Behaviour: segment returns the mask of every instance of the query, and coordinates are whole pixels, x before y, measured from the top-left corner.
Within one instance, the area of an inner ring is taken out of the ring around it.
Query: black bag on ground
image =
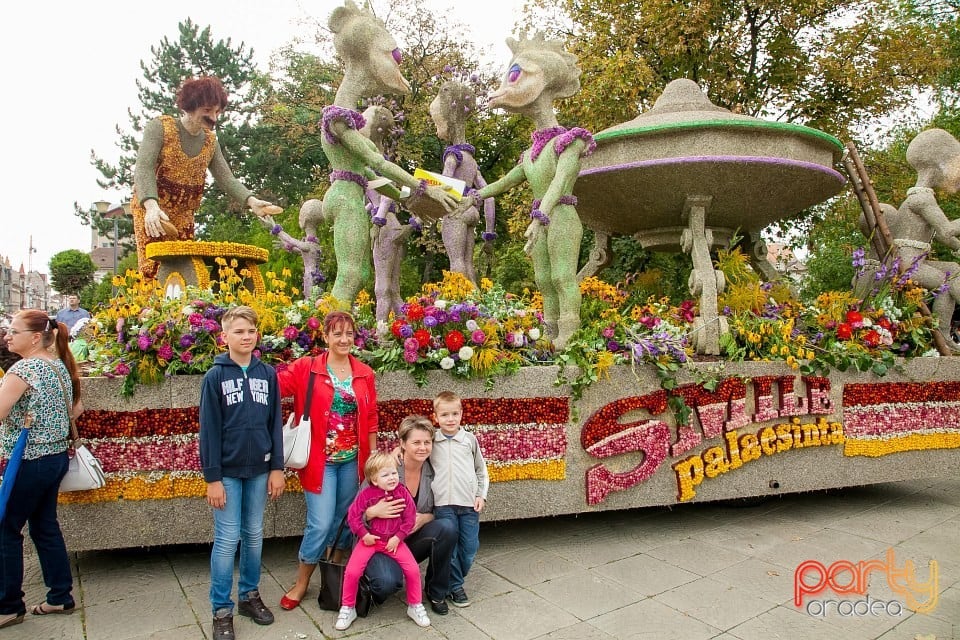
[[[341,599],[346,565],[346,561],[336,562],[332,561],[333,547],[327,549],[324,555],[318,562],[318,569],[320,573],[320,590],[318,598],[319,607],[324,610],[337,611],[341,608]],[[359,580],[356,608],[359,617],[367,617],[373,601],[368,580],[365,575]],[[340,540],[346,521],[345,516],[339,527],[334,540]]]

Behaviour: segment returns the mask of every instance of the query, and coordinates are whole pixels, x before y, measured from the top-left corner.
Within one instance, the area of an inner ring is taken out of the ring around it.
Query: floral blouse
[[[30,358],[17,361],[0,381],[0,387],[12,375],[19,376],[29,387],[15,403],[0,427],[0,455],[5,459],[9,458],[28,413],[34,415],[23,459],[34,459],[63,452],[67,449],[70,432],[70,422],[67,407],[74,405],[70,376],[63,362],[58,359],[47,361],[40,358]],[[64,388],[67,396],[64,400]]]
[[[352,376],[342,381],[338,379],[328,365],[328,372],[334,387],[334,396],[329,415],[326,438],[326,452],[328,461],[335,463],[345,462],[357,458],[359,447],[357,429],[357,403],[352,386]]]

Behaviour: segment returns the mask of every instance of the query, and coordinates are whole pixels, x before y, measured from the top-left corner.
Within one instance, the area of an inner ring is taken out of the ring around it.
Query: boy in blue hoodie
[[[232,591],[234,559],[240,544],[238,612],[253,619],[257,624],[270,625],[275,618],[263,603],[259,594],[264,511],[267,497],[277,499],[284,490],[283,455],[280,394],[275,370],[252,354],[259,340],[256,311],[246,306],[237,306],[224,313],[221,320],[222,335],[229,352],[218,355],[203,381],[200,403],[200,458],[207,489],[207,502],[214,510],[214,541],[211,556],[211,578],[210,597],[213,613],[213,640],[234,640]]]

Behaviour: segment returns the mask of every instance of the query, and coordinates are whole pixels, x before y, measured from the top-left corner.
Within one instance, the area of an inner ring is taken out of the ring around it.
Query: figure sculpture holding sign
[[[385,159],[374,143],[360,132],[365,123],[364,116],[355,110],[361,98],[381,94],[407,94],[411,89],[400,71],[401,52],[381,21],[368,10],[361,10],[352,1],[347,0],[343,6],[335,9],[329,19],[335,50],[345,64],[345,73],[332,105],[323,109],[321,145],[332,169],[330,176],[331,185],[323,199],[324,213],[333,219],[333,238],[338,271],[331,294],[344,309],[350,307],[370,266],[370,218],[365,206],[365,192],[369,180],[378,175],[410,188],[415,195],[423,195],[439,202],[446,211],[452,211],[456,201],[440,188],[419,181],[395,164]],[[400,195],[398,190],[391,198],[398,199]]]

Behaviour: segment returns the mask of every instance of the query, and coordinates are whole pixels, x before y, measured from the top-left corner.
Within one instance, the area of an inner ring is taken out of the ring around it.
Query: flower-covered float
[[[960,467],[960,359],[919,356],[930,351],[929,323],[915,312],[924,292],[900,274],[888,274],[865,300],[841,292],[822,295],[813,306],[800,304],[785,287],[763,284],[746,266],[746,258],[736,250],[721,252],[716,265],[731,283],[719,300],[730,325],[722,360],[696,360],[688,339],[697,310],[695,302],[650,298],[641,284],[615,286],[590,277],[581,282],[583,325],[563,352],[554,352],[545,337],[538,294],[510,295],[487,280],[475,287],[460,274],[446,273],[443,282],[425,285],[387,325],[376,326],[373,300],[362,291],[352,307],[359,325],[357,353],[379,371],[380,447],[393,448],[398,424],[408,413],[430,413],[433,394],[451,388],[464,397],[465,421],[484,448],[492,482],[486,519],[506,519],[777,494],[953,473]],[[263,296],[248,288],[232,263],[218,259],[218,279],[210,289],[187,288],[185,297],[169,299],[158,283],[133,272],[115,280],[119,295],[93,319],[98,331],[84,383],[86,410],[79,422],[80,433],[103,464],[109,480],[103,489],[61,495],[61,514],[72,549],[91,549],[208,540],[210,535],[197,443],[199,378],[219,350],[219,317],[228,306],[241,302],[256,308],[262,320],[261,358],[278,365],[321,348],[319,328],[334,299],[293,299],[284,274],[267,273]],[[290,473],[287,494],[268,508],[266,536],[299,535],[303,516],[296,476]],[[120,317],[126,319],[120,336],[112,329]]]

